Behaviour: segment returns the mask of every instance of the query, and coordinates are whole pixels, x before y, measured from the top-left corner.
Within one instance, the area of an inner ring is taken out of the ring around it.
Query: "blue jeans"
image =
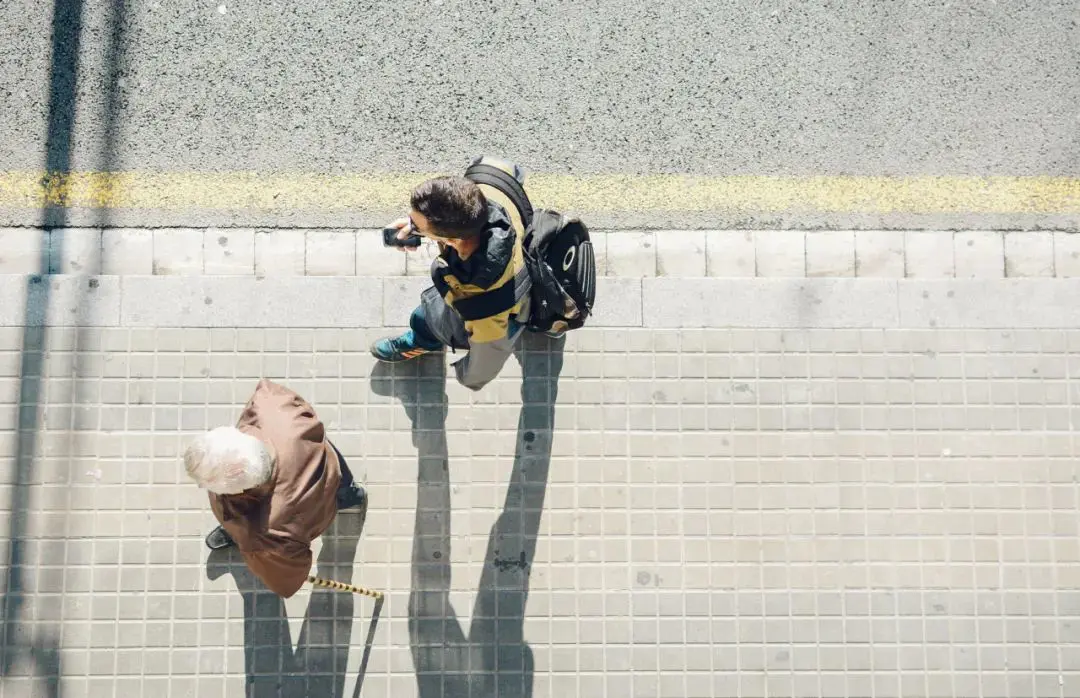
[[[433,334],[428,326],[426,319],[426,315],[422,304],[415,308],[409,319],[409,325],[413,335],[412,342],[417,347],[434,351],[444,347],[443,343]]]

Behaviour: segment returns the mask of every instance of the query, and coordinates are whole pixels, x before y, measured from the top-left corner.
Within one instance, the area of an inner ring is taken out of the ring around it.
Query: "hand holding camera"
[[[415,250],[419,248],[422,239],[421,236],[414,232],[409,218],[403,218],[395,221],[382,230],[384,245],[390,247],[397,247],[406,250]]]

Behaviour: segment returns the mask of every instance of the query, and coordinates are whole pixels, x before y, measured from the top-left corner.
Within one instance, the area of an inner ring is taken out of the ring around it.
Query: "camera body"
[[[422,238],[414,232],[404,239],[398,238],[399,229],[392,226],[388,226],[383,229],[383,242],[386,247],[419,248]]]

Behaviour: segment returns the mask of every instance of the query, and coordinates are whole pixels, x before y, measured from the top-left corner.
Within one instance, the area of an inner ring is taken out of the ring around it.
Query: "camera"
[[[416,248],[420,246],[422,238],[418,234],[414,233],[403,239],[398,238],[399,229],[392,226],[389,226],[382,229],[384,245],[390,247]],[[411,230],[411,226],[407,229]]]

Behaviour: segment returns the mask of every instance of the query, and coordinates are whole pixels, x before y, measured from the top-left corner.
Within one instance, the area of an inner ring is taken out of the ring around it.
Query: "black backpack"
[[[582,221],[545,208],[534,212],[521,182],[506,171],[484,162],[482,158],[474,162],[463,175],[476,183],[491,186],[505,195],[518,210],[526,230],[523,246],[527,276],[521,283],[509,284],[503,288],[514,287],[513,294],[494,293],[481,295],[455,302],[454,307],[465,321],[491,316],[514,306],[526,293],[530,293],[530,317],[526,326],[530,331],[559,335],[569,330],[581,328],[593,311],[596,287],[596,272],[595,257],[588,230]]]

